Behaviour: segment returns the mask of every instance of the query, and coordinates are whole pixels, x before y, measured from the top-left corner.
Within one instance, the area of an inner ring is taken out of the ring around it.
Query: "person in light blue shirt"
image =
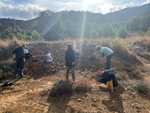
[[[105,63],[105,69],[108,70],[110,69],[110,61],[113,55],[113,50],[111,50],[111,49],[107,47],[102,47],[98,46],[97,45],[96,50],[101,52],[103,59],[103,63],[104,61]],[[106,61],[107,62],[105,62],[105,61]]]

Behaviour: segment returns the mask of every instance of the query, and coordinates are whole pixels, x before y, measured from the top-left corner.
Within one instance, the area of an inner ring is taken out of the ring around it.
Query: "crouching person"
[[[71,71],[73,82],[77,82],[75,80],[75,53],[72,46],[72,43],[68,43],[68,47],[66,53],[65,54],[66,68],[66,77],[67,81],[69,78],[69,74]]]
[[[46,54],[45,61],[43,62],[50,63],[53,61],[53,58],[50,52],[49,52]]]
[[[30,48],[26,47],[24,50],[25,58],[26,60],[32,57],[32,55],[33,54],[29,53],[28,49]]]

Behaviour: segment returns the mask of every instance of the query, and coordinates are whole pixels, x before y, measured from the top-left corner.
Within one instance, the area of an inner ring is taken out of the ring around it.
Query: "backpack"
[[[111,70],[108,70],[104,71],[104,72],[100,77],[99,81],[106,84],[108,80],[109,81],[112,80],[113,82],[113,87],[117,86],[118,84],[118,82],[116,78],[115,73]]]

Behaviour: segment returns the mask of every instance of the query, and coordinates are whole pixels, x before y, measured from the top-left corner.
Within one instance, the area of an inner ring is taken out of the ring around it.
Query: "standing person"
[[[20,70],[20,75],[21,79],[23,76],[24,78],[23,71],[25,60],[25,54],[24,53],[25,45],[23,45],[17,48],[12,52],[13,56],[13,59],[17,60],[16,61],[16,67],[15,72],[15,76],[16,78],[16,73],[17,75],[19,68]]]
[[[67,68],[66,73],[66,79],[68,80],[69,79],[69,75],[70,71],[71,71],[73,82],[77,82],[75,80],[75,53],[72,46],[72,43],[68,43],[68,48],[65,54],[65,59]]]
[[[105,62],[105,69],[108,70],[110,69],[110,61],[113,55],[113,52],[110,48],[106,47],[102,47],[98,46],[97,45],[96,50],[101,52],[103,58],[103,62]]]

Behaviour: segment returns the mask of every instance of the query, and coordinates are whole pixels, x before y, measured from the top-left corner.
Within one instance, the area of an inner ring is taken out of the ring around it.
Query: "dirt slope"
[[[144,95],[139,95],[135,87],[139,81],[145,80],[149,81],[150,67],[145,67],[146,63],[142,56],[138,55],[139,60],[144,64],[138,65],[133,65],[129,62],[124,62],[115,57],[113,58],[112,62],[112,66],[116,74],[119,84],[119,86],[115,87],[113,93],[108,90],[105,85],[98,82],[93,78],[96,70],[95,67],[99,67],[102,69],[103,65],[100,62],[99,56],[96,56],[91,47],[87,45],[85,51],[85,55],[83,60],[76,61],[82,65],[77,65],[76,77],[78,81],[84,79],[89,81],[89,85],[92,87],[91,92],[87,92],[86,94],[79,94],[75,93],[71,95],[66,95],[55,98],[50,97],[50,91],[56,81],[60,80],[65,79],[65,71],[64,52],[66,49],[66,43],[34,43],[29,45],[31,53],[39,60],[36,62],[32,62],[29,60],[26,64],[25,70],[26,78],[22,79],[15,79],[16,83],[15,85],[0,88],[0,112],[20,113],[24,112],[25,113],[82,113],[150,113],[150,94]],[[49,51],[53,54],[55,62],[51,65],[43,63],[44,55]],[[133,44],[131,50],[137,54],[135,51],[135,45]],[[1,80],[0,85],[3,85],[4,80]],[[10,78],[9,80],[15,81]],[[78,101],[79,98],[82,101]]]

